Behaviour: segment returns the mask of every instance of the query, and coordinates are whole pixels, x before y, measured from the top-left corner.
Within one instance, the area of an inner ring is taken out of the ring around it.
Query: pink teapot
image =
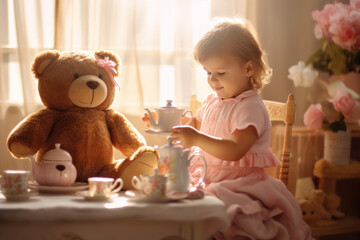
[[[44,154],[41,163],[37,163],[32,155],[28,157],[32,162],[33,177],[39,185],[50,186],[68,186],[72,185],[75,181],[77,176],[77,172],[75,167],[72,162],[72,158],[70,154],[66,151],[60,148],[60,144],[56,142],[55,147],[56,148],[49,151]]]
[[[189,159],[189,149],[184,149],[183,146],[174,144],[172,142],[173,140],[170,136],[168,139],[168,144],[161,147],[155,146],[155,148],[159,153],[160,157],[159,160],[159,173],[168,177],[166,187],[168,192],[174,191],[177,192],[188,192],[190,185],[190,174],[188,168],[192,159],[198,157],[202,160],[203,164],[203,168],[202,175],[198,183],[199,185],[206,176],[207,166],[206,162],[202,155],[198,154],[194,154]]]

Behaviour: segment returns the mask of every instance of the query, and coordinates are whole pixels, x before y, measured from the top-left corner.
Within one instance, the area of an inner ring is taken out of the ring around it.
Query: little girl
[[[270,149],[270,133],[271,127],[268,113],[258,92],[269,80],[271,73],[266,61],[255,32],[248,21],[240,19],[229,19],[216,25],[211,31],[207,32],[195,47],[194,57],[202,65],[208,76],[207,82],[213,90],[203,102],[194,119],[190,125],[173,127],[171,137],[186,148],[194,147],[192,152],[199,152],[205,157],[208,167],[207,175],[205,181],[205,189],[206,193],[215,195],[225,203],[228,215],[232,223],[227,232],[216,234],[215,239],[288,239],[295,240],[312,239],[309,228],[303,220],[300,208],[296,200],[281,181],[267,175],[264,168],[277,166],[279,161]],[[190,169],[191,173],[202,166],[201,162],[194,161]]]

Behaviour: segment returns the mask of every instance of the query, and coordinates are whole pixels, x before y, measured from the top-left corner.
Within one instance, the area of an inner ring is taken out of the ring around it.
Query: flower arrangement
[[[317,10],[313,11],[312,16],[316,23],[314,32],[317,39],[321,39],[321,47],[307,60],[306,65],[312,64],[313,68],[335,75],[344,74],[350,72],[355,72],[360,73],[360,0],[350,0],[350,4],[348,5],[340,3],[326,4],[321,11]]]
[[[346,86],[343,82],[339,80],[333,81],[329,83],[318,77],[318,72],[310,66],[306,66],[302,61],[297,64],[289,68],[289,79],[293,80],[295,86],[308,87],[312,87],[316,80],[322,92],[317,91],[316,94],[319,95],[319,103],[310,105],[304,115],[304,123],[311,129],[318,129],[322,128],[326,130],[331,130],[334,132],[341,130],[346,132],[346,124],[345,120],[347,119],[360,120],[360,105],[357,99],[359,99],[359,95],[354,91]]]
[[[304,114],[304,121],[305,125],[312,129],[318,129],[322,128],[326,130],[330,130],[334,132],[343,131],[347,130],[346,126],[345,119],[355,112],[354,110],[359,108],[359,104],[358,104],[347,90],[348,90],[342,82],[338,81],[333,83],[329,86],[330,94],[332,91],[332,89],[336,89],[333,99],[323,103],[311,104]]]
[[[321,79],[317,70],[334,75],[345,74],[351,72],[355,72],[360,73],[360,0],[351,0],[349,5],[340,3],[326,4],[321,11],[317,10],[313,11],[312,15],[313,19],[317,22],[315,26],[315,37],[321,40],[321,47],[305,62],[299,61],[297,65],[289,67],[289,79],[293,81],[295,87],[311,87],[315,85],[315,79],[317,84],[323,91],[317,93],[318,103],[310,105],[304,115],[304,121],[305,125],[312,129],[319,129],[321,128],[335,132],[341,130],[346,132],[346,119],[360,119],[360,104],[355,100],[360,97],[356,92],[346,87],[344,83],[338,80],[329,83]]]

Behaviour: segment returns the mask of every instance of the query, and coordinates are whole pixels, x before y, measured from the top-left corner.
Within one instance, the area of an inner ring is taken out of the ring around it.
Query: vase
[[[335,132],[328,130],[324,132],[324,159],[331,163],[338,165],[345,165],[349,164],[350,160],[351,135],[351,131],[341,131]]]

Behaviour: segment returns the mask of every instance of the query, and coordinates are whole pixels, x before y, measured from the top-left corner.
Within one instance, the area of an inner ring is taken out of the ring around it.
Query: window
[[[36,89],[36,82],[31,77],[30,71],[32,59],[28,59],[37,53],[39,49],[49,48],[53,48],[54,30],[54,1],[44,0],[35,0],[19,1],[5,0],[0,2],[1,13],[0,18],[1,29],[0,50],[1,61],[0,66],[1,102],[18,103],[24,103],[26,96],[32,97],[35,101],[40,102],[39,96],[28,91],[30,89]],[[28,82],[23,81],[26,78]],[[25,51],[29,54],[24,54]]]
[[[117,53],[122,60],[122,73],[118,79],[121,89],[118,93],[114,102],[115,107],[126,106],[130,109],[142,110],[144,106],[163,106],[167,99],[172,99],[177,106],[187,106],[192,93],[196,93],[202,99],[209,90],[206,81],[206,75],[202,68],[192,58],[192,48],[208,27],[210,18],[218,15],[227,16],[238,15],[239,1],[202,0],[136,0],[132,1],[122,0],[93,1],[83,0],[64,1],[46,0],[33,0],[21,1],[5,0],[0,2],[2,12],[0,17],[2,30],[0,46],[1,63],[0,70],[1,97],[0,101],[14,103],[40,102],[37,90],[37,83],[31,73],[31,65],[34,58],[42,49],[54,48],[59,50],[74,49],[85,49],[93,51],[99,49],[108,49]]]

